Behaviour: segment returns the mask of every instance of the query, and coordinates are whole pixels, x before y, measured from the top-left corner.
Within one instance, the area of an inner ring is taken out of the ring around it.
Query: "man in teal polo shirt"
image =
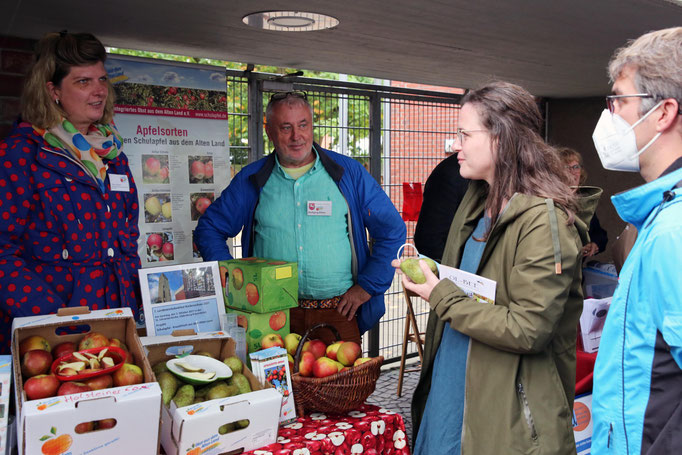
[[[199,220],[195,234],[198,248],[205,260],[231,259],[225,240],[243,229],[242,244],[245,256],[253,255],[297,262],[299,271],[299,307],[291,311],[291,332],[302,333],[317,322],[332,323],[339,331],[342,339],[360,342],[361,334],[376,324],[385,311],[383,293],[390,286],[394,272],[390,264],[406,235],[405,225],[389,198],[361,164],[353,159],[324,149],[313,142],[312,109],[304,92],[288,92],[274,94],[266,110],[266,133],[275,146],[275,153],[245,167]],[[317,335],[330,342],[331,334],[321,330]],[[373,240],[371,254],[367,242],[367,231]]]

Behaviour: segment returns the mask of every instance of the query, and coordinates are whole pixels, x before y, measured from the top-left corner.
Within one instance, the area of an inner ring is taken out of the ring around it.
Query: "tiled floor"
[[[402,396],[397,397],[397,389],[399,373],[399,368],[397,364],[394,366],[386,367],[382,371],[377,383],[375,391],[368,399],[367,402],[372,404],[379,405],[387,409],[392,410],[401,414],[405,422],[407,436],[411,446],[412,438],[412,429],[410,409],[413,391],[417,384],[419,377],[419,371],[408,372],[404,373]],[[416,364],[412,364],[407,368],[414,368]]]

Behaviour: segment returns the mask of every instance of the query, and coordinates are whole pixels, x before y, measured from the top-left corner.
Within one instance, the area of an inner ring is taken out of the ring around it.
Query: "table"
[[[293,423],[279,427],[277,442],[253,451],[246,452],[242,455],[344,455],[355,454],[378,455],[410,455],[403,419],[401,415],[375,405],[365,404],[358,409],[344,414],[335,414],[313,413],[299,418]]]

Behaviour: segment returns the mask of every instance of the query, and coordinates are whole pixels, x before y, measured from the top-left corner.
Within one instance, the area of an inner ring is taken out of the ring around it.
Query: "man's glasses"
[[[469,133],[476,132],[487,132],[487,130],[480,129],[476,130],[467,130],[459,128],[456,131],[456,137],[460,144],[463,144],[466,138],[468,137]]]
[[[609,111],[612,115],[615,111],[615,104],[616,100],[623,98],[631,97],[648,98],[655,98],[650,94],[643,93],[639,94],[614,95],[606,96],[606,104]]]
[[[303,91],[288,91],[284,92],[276,92],[272,94],[270,98],[270,102],[282,100],[291,97],[301,98],[302,99],[307,100],[307,93]]]

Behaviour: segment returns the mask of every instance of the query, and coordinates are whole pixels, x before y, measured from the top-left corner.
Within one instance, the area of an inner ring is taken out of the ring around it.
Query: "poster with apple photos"
[[[225,310],[220,279],[218,261],[162,266],[151,268],[141,269],[139,273],[142,294],[143,308],[148,336],[170,335],[176,330],[192,329],[197,333],[203,332],[220,331]]]
[[[115,122],[123,138],[123,151],[127,155],[138,193],[140,237],[138,243],[138,251],[143,268],[197,262],[203,261],[194,243],[193,233],[199,218],[230,182],[230,168],[225,73],[224,68],[171,62],[162,62],[138,58],[112,55],[108,58],[105,66],[116,92]]]

